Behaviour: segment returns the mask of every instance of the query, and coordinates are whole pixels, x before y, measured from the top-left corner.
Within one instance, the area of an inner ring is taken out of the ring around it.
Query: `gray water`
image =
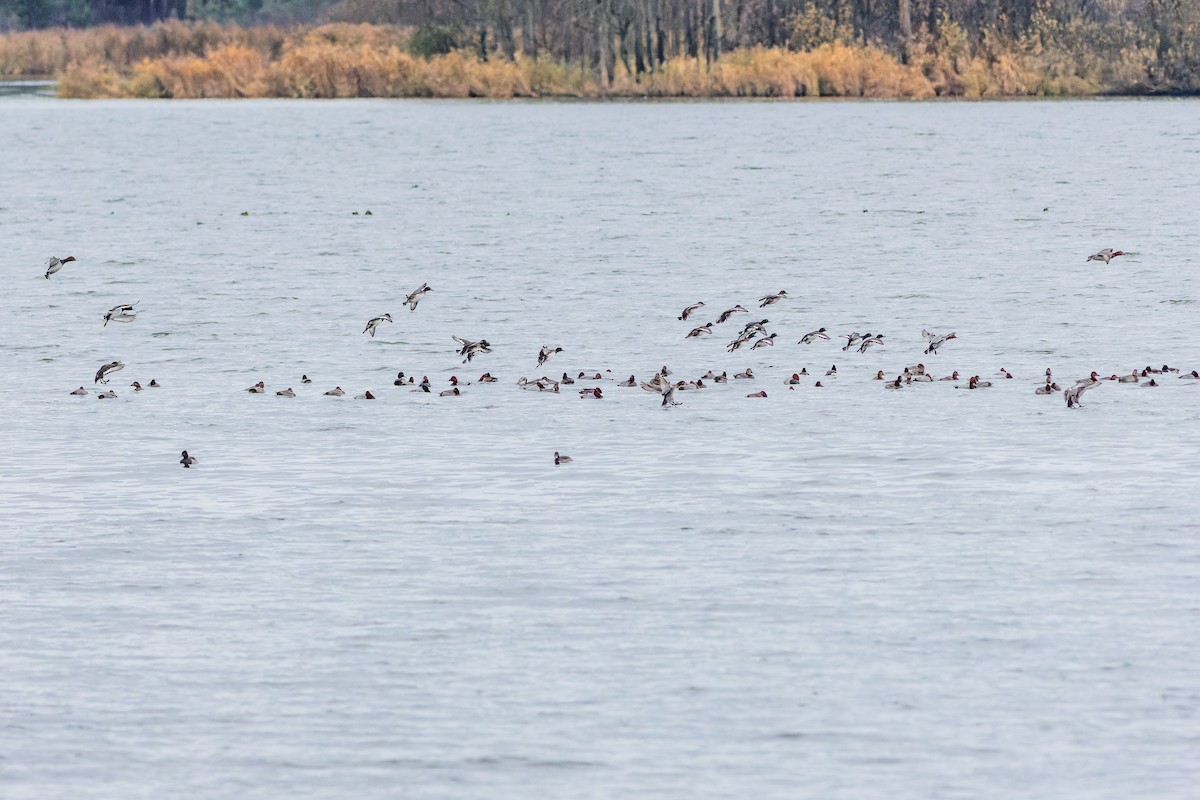
[[[0,236],[6,295],[0,318],[0,531],[0,796],[7,798],[1077,798],[1194,798],[1200,775],[1199,387],[1167,374],[1158,389],[1105,382],[1076,410],[1032,392],[1048,366],[1061,383],[1161,364],[1198,369],[1196,211],[1200,198],[1200,106],[1194,102],[894,103],[72,102],[10,97],[0,102]],[[753,367],[759,378],[680,394],[677,408],[615,381],[667,364],[683,379]],[[774,348],[724,353],[757,297],[785,288],[792,298],[761,311],[780,338]],[[871,376],[918,363],[997,383],[974,393],[944,381],[887,392]],[[601,370],[604,400],[517,390],[517,378]],[[885,333],[886,346],[861,355],[798,338],[817,327]],[[500,378],[447,399],[392,387],[398,369],[445,389],[449,376]],[[703,299],[698,325],[738,302],[748,307],[707,340],[684,340],[680,309]],[[67,395],[117,358],[116,401]],[[495,351],[462,367],[450,335],[489,339]],[[935,356],[923,356],[922,328],[959,334]],[[136,323],[101,327],[105,310],[138,301]],[[435,288],[413,313],[400,300],[423,280]],[[1084,259],[1104,246],[1134,252],[1105,266]],[[49,254],[80,259],[43,280]],[[387,311],[396,321],[365,337],[365,320]],[[542,344],[565,348],[540,371],[534,365]],[[804,366],[814,377],[789,390],[783,379]],[[200,460],[190,471],[176,463],[183,448]]]

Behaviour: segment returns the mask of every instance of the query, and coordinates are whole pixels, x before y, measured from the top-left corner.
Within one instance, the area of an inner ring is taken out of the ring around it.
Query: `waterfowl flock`
[[[573,377],[565,371],[559,378],[521,376],[513,383],[521,390],[560,394],[562,386],[611,381],[618,388],[640,388],[657,396],[660,409],[681,406],[680,394],[730,383],[730,377],[725,369],[718,375],[711,369],[695,379],[672,378],[672,372],[665,364],[647,381],[639,381],[635,373],[618,382],[611,370],[581,370]],[[1200,382],[1200,373],[1163,365],[1160,369],[1150,366],[1104,377],[1097,371],[1060,387],[1049,367],[1036,379],[1035,396],[1061,394],[1068,409],[1080,408],[1084,393],[1107,382],[1156,388],[1163,377],[1175,375],[1181,381]],[[1002,366],[992,377],[998,380],[985,380],[981,374],[970,374],[963,380],[958,370],[936,377],[923,362],[903,367],[890,378],[885,370],[877,370],[872,378],[893,392],[925,383],[949,382],[959,389],[974,391],[992,388],[1017,377]],[[737,314],[749,312],[739,303],[719,313],[714,320],[697,325],[688,321],[708,307],[704,300],[687,304],[675,319],[690,323],[683,339],[700,340],[714,337]],[[778,332],[768,330],[770,319],[752,320],[733,333],[725,346],[726,353],[774,347],[780,340]],[[452,374],[445,389],[435,389],[427,375],[418,382],[400,370],[392,385],[444,398],[459,397],[470,383]],[[839,352],[865,354],[875,348],[885,349],[899,340],[879,332],[850,332],[837,337],[845,342]],[[959,338],[957,332],[937,333],[922,329],[919,338],[912,336],[912,352],[937,357],[947,345]],[[464,365],[493,351],[487,338],[471,339],[451,334],[455,352]],[[833,340],[825,326],[804,333],[796,343],[807,356]],[[132,323],[138,318],[136,303],[115,305],[102,317],[105,328],[109,322]],[[107,385],[113,375],[126,367],[119,359],[100,365],[93,378],[93,385]],[[542,345],[536,353],[536,367],[539,371],[552,358],[565,351],[561,346]],[[410,311],[416,311],[421,300],[434,290],[425,282],[403,299]],[[395,323],[389,312],[370,318],[361,333],[374,338],[383,323]],[[758,297],[758,308],[767,308],[792,299],[785,289]],[[793,391],[813,375],[804,366],[782,381],[787,390]],[[575,392],[581,400],[605,400],[604,387],[592,384]],[[1086,259],[1107,263],[1128,253],[1107,247]],[[47,280],[75,258],[48,258],[45,276]],[[731,376],[734,382],[758,381],[751,366]],[[243,391],[251,394],[267,394],[266,382],[259,380]],[[291,386],[273,391],[277,398],[295,398],[299,395]],[[146,387],[136,380],[130,384],[135,393],[161,386],[152,378]],[[500,382],[489,372],[485,372],[474,382],[481,385]],[[323,392],[326,397],[342,397],[347,393],[340,385]],[[837,379],[839,369],[835,363],[822,373],[825,379]],[[758,388],[745,394],[746,398],[767,398],[767,389]],[[184,450],[180,462],[187,469],[198,462]],[[368,389],[353,397],[359,400],[375,400],[377,395]],[[116,399],[117,392],[111,389],[97,393],[99,399]],[[84,385],[68,393],[79,398],[91,394]],[[555,452],[555,465],[570,463],[571,459]],[[307,374],[300,375],[300,386],[314,383]],[[822,380],[815,380],[812,388],[825,388]],[[923,352],[915,349],[923,339]]]

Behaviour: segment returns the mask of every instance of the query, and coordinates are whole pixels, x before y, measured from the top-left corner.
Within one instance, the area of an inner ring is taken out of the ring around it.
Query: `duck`
[[[837,369],[836,364],[831,365],[830,369],[826,371],[825,376],[836,376],[838,373]]]
[[[885,389],[894,390],[903,388],[902,380],[902,376],[897,376],[894,380],[888,381],[885,385]]]
[[[157,379],[152,379],[148,385],[148,388],[159,388],[162,386],[155,380]]]
[[[634,375],[631,374],[627,380],[618,383],[618,386],[623,387],[633,387],[637,386],[637,382]]]
[[[665,365],[663,365],[659,372],[663,377],[668,377],[674,373]],[[601,377],[597,373],[597,378]]]
[[[736,373],[734,377],[736,379],[754,379],[755,377],[753,373],[751,368],[747,368],[744,372],[740,373]]]
[[[539,352],[537,363],[537,367],[539,368],[554,355],[563,351],[561,347],[550,348],[549,346],[543,346]]]
[[[1083,393],[1100,385],[1100,381],[1093,379],[1089,380],[1081,380],[1076,385],[1064,390],[1063,394],[1068,408],[1081,407],[1081,398]]]
[[[682,404],[675,399],[676,391],[684,386],[682,381],[677,384],[668,384],[662,393],[662,401],[659,407],[670,407]]]
[[[685,308],[682,312],[678,319],[685,322],[692,314],[705,305],[704,301],[700,301]]]
[[[1106,248],[1090,256],[1086,260],[1087,262],[1096,261],[1103,261],[1106,265],[1114,258],[1127,255],[1124,251],[1115,251],[1111,248]]]
[[[1156,387],[1160,385],[1152,378],[1147,382],[1142,384],[1143,388]]]
[[[821,381],[817,381],[814,385],[815,388],[823,388],[823,384]]]
[[[573,459],[571,457],[562,455],[557,451],[554,454],[554,461],[555,465],[567,464],[572,463]]]
[[[420,287],[408,295],[404,301],[408,306],[410,311],[414,311],[420,301],[426,294],[432,290],[427,283],[423,283]]]
[[[1091,388],[1099,384],[1099,374],[1093,370],[1089,376],[1089,377],[1077,380],[1075,386],[1087,384]]]
[[[456,385],[452,388],[441,392],[440,391],[439,396],[443,397],[452,396],[460,396],[461,394],[460,390]]]
[[[929,342],[924,354],[937,354],[940,347],[944,345],[947,341],[957,338],[954,332],[943,335],[934,334],[922,329],[922,335]]]
[[[373,400],[376,399],[370,390],[367,390],[361,395],[356,396],[355,399]]]
[[[47,279],[53,274],[57,273],[67,263],[76,261],[75,256],[68,256],[62,259],[52,256],[46,260],[47,269],[44,277]]]
[[[88,390],[85,387],[81,386],[79,388],[71,392],[70,391],[70,395],[77,396],[84,396],[89,394]]]
[[[741,334],[727,345],[727,352],[731,353],[738,350],[747,343],[754,339],[757,335],[758,331],[751,331],[748,333],[743,333]]]
[[[304,384],[311,384],[312,380],[305,374],[302,374],[301,383]]]
[[[1195,369],[1189,373],[1186,373],[1179,376],[1179,379],[1192,380],[1200,380],[1200,374]]]
[[[857,332],[853,332],[842,337],[847,339],[847,344],[841,349],[844,351],[848,351],[865,338]],[[865,337],[869,337],[872,335],[868,332]]]
[[[715,380],[716,376],[710,368],[705,375],[701,376],[702,379],[707,380]]]
[[[260,381],[254,385],[250,387],[245,391],[256,394],[261,394],[265,393],[265,386],[264,382]]]
[[[184,450],[183,449],[179,463],[183,465],[184,468],[188,468],[197,463],[197,459],[193,456],[189,455],[188,451]]]
[[[712,377],[712,380],[716,383],[728,383],[728,378],[727,371],[723,371],[721,375]]]
[[[380,316],[370,319],[367,323],[363,333],[368,333],[371,337],[375,336],[378,325],[385,321],[389,323],[393,322],[389,312]]]
[[[485,338],[478,341],[470,341],[462,337],[456,336],[451,337],[463,347],[457,353],[466,357],[462,363],[469,363],[476,355],[492,352],[489,343]]]
[[[748,313],[748,310],[739,304],[723,312],[719,316],[717,320],[717,324],[721,324],[727,321],[733,313]]]
[[[873,380],[884,380],[884,370],[878,370]]]
[[[1134,370],[1131,374],[1122,376],[1117,379],[1119,383],[1139,383],[1139,376],[1137,370]]]
[[[333,389],[325,392],[324,395],[327,396],[332,396],[339,397],[344,395],[345,391],[339,386],[338,386]]]
[[[603,399],[601,388],[597,387],[592,389],[584,389],[579,391],[580,398],[599,399]]]
[[[959,381],[959,375],[958,371],[953,371],[951,375],[938,379],[941,381]]]
[[[276,392],[276,396],[292,398],[296,396],[294,391],[289,387],[288,389],[282,390]]]
[[[1161,370],[1162,374],[1171,373],[1175,373],[1179,372],[1179,368],[1172,368],[1164,364]]]
[[[424,375],[422,381],[418,384],[417,388],[411,391],[417,392],[430,393],[431,391],[431,384],[429,378]]]
[[[799,373],[793,373],[791,377],[785,381],[785,385],[797,385],[801,382],[800,378]]]
[[[704,325],[694,328],[684,337],[687,338],[697,338],[705,334],[712,334],[712,329],[713,323],[709,322]]]
[[[751,321],[744,326],[740,334],[742,336],[752,333],[761,333],[765,335],[765,325],[769,323],[769,319],[763,319],[760,321]]]
[[[806,367],[802,367],[801,371],[800,369],[799,375],[804,376],[808,376],[809,374],[807,371]]]
[[[560,380],[560,382],[565,385],[573,385],[576,381],[569,376],[565,371]],[[582,378],[582,372],[581,375]]]
[[[113,390],[108,390],[110,391],[102,392],[97,395],[98,399],[113,399],[117,398],[117,393]]]
[[[883,335],[879,334],[879,335],[865,337],[860,344],[859,353],[864,353],[871,347],[877,345],[881,346],[884,344],[883,339]]]
[[[135,381],[129,385],[133,388],[135,392],[139,392],[144,391],[144,386],[143,388],[139,381]]]
[[[770,346],[774,346],[774,340],[778,334],[772,333],[770,335],[758,340],[753,344],[751,349],[758,349],[762,347]]]
[[[649,382],[644,382],[639,385],[646,391],[656,393],[661,393],[664,389],[666,382],[661,373],[657,373]]]
[[[1044,385],[1035,389],[1035,395],[1048,395],[1056,393],[1056,389],[1048,379]]]
[[[982,381],[978,375],[974,377],[974,386],[968,388],[986,388],[992,386],[992,382],[988,381]]]
[[[479,383],[493,383],[498,382],[496,378],[490,375],[490,372],[485,372],[478,380]]]
[[[996,377],[999,377],[1007,379],[1011,379],[1014,377],[1003,367],[996,373]]]
[[[760,391],[752,393],[747,394],[746,397],[751,398],[764,398],[768,397],[766,390],[760,390]]]
[[[781,290],[775,294],[769,294],[763,297],[759,298],[759,308],[774,304],[787,297],[787,294],[785,290]]]
[[[106,327],[109,322],[129,323],[136,320],[136,312],[134,308],[135,304],[121,304],[114,307],[107,312],[104,317],[104,325],[101,327]]]
[[[452,375],[448,381],[452,387],[470,385],[469,382],[464,382],[459,380],[456,376]],[[543,380],[548,380],[550,379],[543,378]]]
[[[393,383],[394,386],[402,386],[406,385],[405,375],[403,371],[397,372],[397,376]]]
[[[806,333],[798,343],[799,344],[810,344],[817,339],[830,340],[830,338],[826,332],[826,328],[822,327],[817,330]]]
[[[99,383],[104,384],[108,382],[108,376],[115,372],[122,370],[125,366],[122,362],[114,361],[100,367],[96,373],[94,379],[94,383]]]

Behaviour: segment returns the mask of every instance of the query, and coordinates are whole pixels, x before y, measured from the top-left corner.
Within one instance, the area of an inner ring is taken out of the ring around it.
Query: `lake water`
[[[1193,101],[967,103],[77,102],[13,97],[0,101],[2,267],[0,509],[0,796],[15,798],[1193,798],[1200,780],[1200,457],[1200,387],[1168,374],[1158,389],[1104,382],[1077,411],[1033,391],[1048,366],[1061,383],[1153,365],[1199,369],[1196,211],[1200,201],[1200,105]],[[682,378],[752,367],[759,378],[682,394],[678,408],[615,381],[667,364]],[[997,382],[972,393],[945,381],[886,392],[871,376],[918,363]],[[518,377],[607,370],[602,400],[517,390]],[[884,332],[887,345],[862,354],[797,339],[823,325],[832,333]],[[452,399],[392,387],[398,369],[445,389],[449,377],[499,376]],[[697,325],[738,302],[748,307],[709,339],[686,340],[680,309],[703,299]],[[746,321],[767,316],[777,346],[727,355],[723,346]],[[116,401],[67,395],[114,359]],[[489,339],[494,351],[462,367],[450,335]],[[924,356],[921,329],[958,333],[936,356]],[[102,326],[105,311],[137,301],[137,322]],[[424,280],[434,289],[412,313],[400,301]],[[1105,246],[1134,252],[1107,265],[1084,259]],[[371,339],[362,326],[383,311],[396,318]],[[791,298],[759,312],[754,300],[782,288]],[[45,281],[49,254],[79,259]],[[542,370],[534,368],[541,345],[564,347]],[[803,366],[815,376],[790,391],[783,379]],[[190,471],[176,463],[183,448],[200,460]]]

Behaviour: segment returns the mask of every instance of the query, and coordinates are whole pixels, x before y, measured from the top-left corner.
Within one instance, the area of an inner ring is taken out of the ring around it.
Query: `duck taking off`
[[[135,304],[121,304],[109,310],[104,317],[104,328],[110,322],[130,323],[136,319]]]
[[[485,338],[475,342],[470,341],[462,337],[452,336],[453,339],[462,346],[458,353],[460,355],[465,356],[463,363],[468,363],[478,354],[491,352],[490,345]]]
[[[420,287],[408,295],[404,301],[408,306],[410,311],[414,311],[420,301],[426,294],[432,290],[427,283],[423,283]]]
[[[550,348],[549,346],[543,346],[538,354],[537,367],[540,367],[554,355],[562,351],[561,347]]]
[[[386,313],[378,317],[373,318],[369,320],[364,329],[363,333],[368,333],[371,337],[375,336],[376,330],[380,323],[384,322],[393,323],[390,313]]]
[[[932,333],[926,330],[922,330],[922,335],[929,344],[924,354],[936,354],[938,350],[945,342],[957,338],[954,332],[944,335],[940,335]]]
[[[46,260],[47,269],[44,277],[47,279],[53,274],[61,270],[66,263],[77,261],[74,256],[67,256],[66,258],[60,259],[56,257],[51,257]]]
[[[1111,248],[1106,248],[1088,257],[1087,261],[1102,261],[1107,265],[1113,258],[1127,255],[1124,251],[1115,251]]]
[[[117,371],[122,370],[125,366],[122,362],[114,361],[101,366],[95,375],[94,383],[108,383],[108,376]]]

